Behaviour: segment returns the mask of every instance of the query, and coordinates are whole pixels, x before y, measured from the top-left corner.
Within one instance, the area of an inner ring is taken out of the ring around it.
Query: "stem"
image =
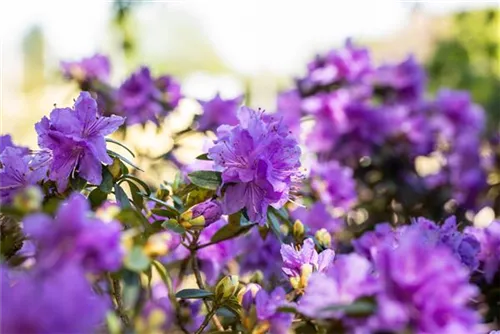
[[[118,315],[124,324],[126,328],[130,327],[130,321],[124,309],[123,301],[122,300],[120,291],[121,289],[119,280],[110,276],[111,284],[111,288],[112,294],[115,300],[116,307],[116,311]]]
[[[206,316],[203,322],[200,326],[198,330],[194,333],[197,334],[199,334],[203,332],[203,331],[206,327],[210,321],[211,318],[215,316],[215,312],[216,310],[214,307]]]
[[[190,251],[191,249],[191,259],[192,269],[194,273],[198,287],[201,289],[205,290],[206,288],[203,281],[199,267],[198,261],[196,255],[197,250],[196,245],[200,234],[195,234],[192,241]],[[222,325],[220,321],[215,313],[216,311],[216,307],[206,300],[204,299],[204,303],[207,309],[210,310],[205,319],[205,321],[208,323],[204,325],[202,324],[197,332],[197,333],[201,333],[200,329],[203,330],[207,325],[211,318],[214,325],[219,331],[224,331],[224,327]]]

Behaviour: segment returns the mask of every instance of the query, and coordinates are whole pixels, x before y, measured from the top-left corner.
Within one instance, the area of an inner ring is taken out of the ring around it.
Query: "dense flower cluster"
[[[496,220],[484,227],[473,226],[483,222],[473,210],[493,204],[493,213],[498,217],[500,156],[497,139],[483,140],[486,118],[467,93],[441,89],[435,97],[427,93],[425,70],[411,56],[396,64],[375,65],[367,50],[348,41],[344,47],[315,58],[292,88],[278,95],[275,114],[242,106],[243,96],[225,100],[218,94],[208,101],[199,101],[202,111],[188,127],[171,137],[175,147],[154,161],[177,169],[177,177],[157,182],[135,165],[152,159],[141,154],[137,163],[106,147],[111,142],[134,156],[133,151],[115,138],[105,138],[117,131],[126,136],[128,126],[150,122],[163,127],[163,120],[181,101],[180,84],[171,76],[155,76],[143,65],[116,88],[109,83],[110,61],[101,55],[61,64],[64,77],[76,81],[82,90],[72,108],[56,108],[36,125],[39,150],[15,145],[9,135],[0,135],[0,268],[1,282],[0,332],[11,334],[40,333],[190,333],[233,332],[253,334],[324,333],[417,333],[484,333],[500,328],[500,259],[500,223]],[[176,157],[180,135],[187,137],[194,133],[206,141],[195,162],[186,164]],[[436,168],[426,172],[422,162],[431,161]],[[301,121],[311,122],[309,132]]]
[[[270,117],[266,117],[263,113],[243,106],[238,112],[239,124],[233,127],[224,125],[217,129],[217,139],[214,146],[209,151],[209,157],[214,160],[216,167],[222,168],[222,181],[226,185],[222,204],[224,213],[231,214],[245,208],[250,220],[263,224],[266,220],[266,214],[268,206],[280,208],[288,201],[292,184],[299,176],[300,159],[300,150],[297,143],[290,135],[283,123]]]

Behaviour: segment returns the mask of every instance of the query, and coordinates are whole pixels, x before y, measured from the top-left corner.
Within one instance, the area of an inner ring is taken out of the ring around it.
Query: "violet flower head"
[[[108,57],[100,54],[97,54],[91,57],[84,58],[79,61],[65,61],[61,62],[61,69],[64,76],[68,79],[74,79],[80,82],[95,80],[106,81],[108,80],[110,73],[110,62]]]
[[[338,208],[348,212],[353,206],[357,199],[356,185],[353,176],[353,172],[351,168],[342,166],[336,161],[331,161],[326,163],[317,163],[313,168],[311,174],[312,179],[311,184],[312,187],[324,204],[333,208]]]
[[[260,270],[266,279],[279,278],[282,274],[279,264],[283,261],[280,253],[281,245],[280,241],[273,235],[267,235],[264,240],[259,233],[258,229],[255,228],[250,231],[250,233],[239,241],[238,246],[241,255],[242,255],[239,261],[240,267],[240,273],[244,274]]]
[[[38,146],[52,151],[53,159],[49,173],[49,178],[56,182],[59,191],[64,191],[73,172],[77,171],[82,178],[95,185],[99,185],[102,180],[102,164],[108,165],[114,162],[106,150],[105,136],[114,132],[125,120],[120,116],[103,117],[99,115],[96,102],[88,92],[81,92],[73,108],[57,108],[52,111],[49,118],[45,117],[35,125],[38,136]]]
[[[368,231],[364,233],[361,237],[352,241],[354,249],[358,254],[362,255],[371,261],[375,257],[379,250],[383,247],[387,247],[396,248],[399,242],[399,233],[396,232],[389,223],[380,223],[375,226],[374,231]]]
[[[84,273],[79,266],[67,265],[57,270],[45,271],[33,271],[25,273],[9,282],[8,275],[4,274],[1,282],[2,288],[0,314],[1,313],[0,329],[2,333],[66,333],[85,334],[97,331],[98,326],[104,322],[106,313],[111,307],[110,301],[93,293],[91,285],[87,280]]]
[[[86,270],[97,273],[104,271],[114,271],[120,268],[122,262],[123,250],[120,241],[121,225],[115,221],[106,223],[92,216],[89,203],[80,193],[73,193],[59,208],[54,219],[44,214],[34,214],[26,217],[24,221],[25,232],[36,244],[38,251],[38,259],[41,266],[46,265],[52,266],[57,265],[63,265],[69,261],[82,263]]]
[[[174,109],[178,106],[179,102],[182,98],[181,87],[180,83],[173,77],[169,75],[164,75],[157,78],[155,83],[157,87],[161,94],[161,100],[167,104],[170,109]]]
[[[281,117],[284,124],[289,127],[293,135],[298,139],[300,134],[301,126],[301,119],[303,112],[301,107],[302,99],[300,95],[296,89],[285,91],[279,93],[277,99],[276,113],[277,117]]]
[[[325,229],[331,233],[335,233],[339,232],[345,228],[345,223],[343,219],[334,217],[328,212],[327,207],[323,203],[318,201],[311,205],[311,207],[307,209],[302,207],[295,209],[291,214],[293,218],[299,220],[313,233],[321,229]]]
[[[36,155],[29,154],[22,148],[12,147],[6,147],[0,155],[0,203],[5,204],[11,202],[11,201],[16,193],[30,185],[34,185],[43,180],[47,174],[48,159],[42,160]]]
[[[292,285],[295,289],[300,289],[305,287],[310,276],[314,272],[323,272],[327,270],[332,263],[335,256],[335,252],[329,248],[319,254],[316,250],[314,240],[310,238],[303,241],[302,248],[298,250],[291,245],[283,244],[281,247],[281,253],[283,260],[283,265],[282,269],[285,275],[289,277]]]
[[[238,124],[237,111],[243,99],[242,95],[232,99],[222,99],[219,93],[210,100],[205,101],[199,100],[198,102],[202,105],[203,113],[198,120],[198,131],[205,131],[210,130],[214,131],[221,125],[229,125],[234,126]]]
[[[421,66],[416,62],[413,56],[409,56],[406,60],[396,65],[385,65],[381,66],[375,70],[368,80],[375,88],[375,93],[382,95],[386,103],[414,103],[419,101],[422,97],[425,87],[425,72]]]
[[[297,143],[290,135],[286,128],[280,121],[276,121],[271,117],[265,118],[262,112],[258,112],[246,107],[241,107],[238,112],[239,125],[233,126],[220,126],[217,131],[217,139],[214,146],[209,150],[209,157],[215,161],[215,167],[222,170],[223,189],[225,189],[222,204],[224,214],[231,214],[245,208],[250,221],[265,225],[268,206],[280,208],[289,200],[292,183],[300,177],[300,149]]]
[[[298,306],[298,310],[302,313],[313,318],[328,319],[334,318],[339,319],[344,315],[342,311],[328,309],[329,306],[340,305],[348,305],[354,302],[358,298],[372,296],[378,289],[378,283],[371,264],[368,260],[357,254],[339,255],[330,267],[326,272],[321,272],[313,273],[305,290],[304,296],[300,300]]]
[[[7,134],[5,135],[1,135],[0,138],[0,154],[4,152],[5,149],[9,147],[16,148],[21,150],[23,154],[28,154],[29,152],[29,148],[27,147],[19,146],[14,144],[12,140],[11,135]]]
[[[478,240],[480,244],[480,251],[478,255],[478,258],[481,263],[481,267],[487,282],[491,283],[494,279],[495,275],[500,269],[500,260],[499,256],[500,252],[500,221],[493,221],[488,227],[484,228],[467,227],[464,231],[466,235],[472,236]]]
[[[257,318],[259,322],[258,326],[262,327],[263,331],[272,334],[287,334],[291,326],[293,318],[293,315],[289,313],[283,313],[278,311],[278,307],[286,306],[290,304],[286,299],[286,294],[283,288],[279,287],[268,294],[265,290],[262,289],[257,292],[255,299]]]
[[[399,245],[396,249],[389,247],[382,248],[376,256],[376,268],[380,276],[380,281],[382,292],[377,295],[378,307],[374,322],[378,330],[387,330],[398,331],[410,327],[415,333],[442,333],[446,332],[461,333],[474,332],[474,328],[480,321],[478,314],[468,306],[470,299],[478,295],[478,288],[469,283],[469,272],[453,255],[447,247],[440,245],[432,245],[424,243],[418,231],[411,230],[401,237]]]

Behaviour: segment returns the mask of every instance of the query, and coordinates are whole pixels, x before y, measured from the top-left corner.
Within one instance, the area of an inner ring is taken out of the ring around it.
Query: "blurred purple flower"
[[[162,101],[166,103],[170,109],[175,109],[178,105],[182,97],[181,88],[180,83],[173,77],[168,75],[164,75],[157,78],[155,83],[161,94]]]
[[[70,62],[66,61],[61,62],[61,69],[64,76],[68,79],[74,79],[80,82],[94,80],[98,80],[106,82],[108,80],[110,73],[110,63],[108,57],[100,54],[96,54],[91,57],[81,59],[80,61],[74,61]]]
[[[229,125],[234,126],[238,124],[237,111],[243,99],[242,95],[232,99],[222,99],[218,93],[210,100],[205,101],[199,100],[198,102],[202,105],[203,113],[198,120],[198,131],[205,131],[210,130],[214,131],[221,125]]]
[[[289,127],[293,134],[295,138],[299,139],[300,133],[302,112],[301,104],[302,100],[297,90],[293,89],[292,90],[284,91],[278,94],[277,100],[276,115],[277,118],[281,118],[284,124]]]
[[[240,124],[236,126],[220,126],[217,131],[217,139],[214,146],[209,151],[209,156],[214,160],[216,167],[222,168],[222,178],[225,190],[222,204],[224,213],[231,214],[245,208],[251,221],[265,224],[268,205],[278,208],[282,207],[289,199],[289,195],[292,184],[300,175],[299,171],[300,163],[300,149],[297,143],[290,135],[286,128],[281,122],[277,122],[271,117],[266,120],[261,113],[245,107],[241,107],[238,113]]]
[[[1,281],[2,288],[0,314],[0,328],[2,333],[79,333],[83,334],[95,332],[104,321],[106,313],[111,305],[110,301],[93,293],[92,288],[80,267],[68,264],[56,270],[44,271],[35,270],[18,276],[10,281],[4,269]]]
[[[334,262],[326,272],[321,272],[313,273],[306,288],[304,295],[300,300],[298,306],[298,310],[307,316],[314,318],[335,318],[339,319],[343,317],[343,311],[328,309],[329,306],[348,305],[354,302],[357,298],[371,296],[378,290],[378,284],[370,262],[364,258],[356,254],[349,254],[347,255],[339,255]]]
[[[239,261],[240,267],[240,274],[250,273],[257,270],[261,271],[266,279],[270,280],[274,278],[278,278],[281,274],[281,268],[282,258],[280,252],[281,242],[273,235],[267,235],[264,240],[259,233],[258,229],[255,228],[250,231],[250,233],[238,242],[239,254],[242,255]]]
[[[48,156],[47,159],[43,160],[41,154],[40,156],[28,154],[25,149],[12,146],[6,147],[0,155],[0,203],[4,204],[9,203],[17,192],[31,185],[34,185],[43,180],[47,176]]]
[[[120,241],[121,225],[115,221],[106,223],[96,218],[92,217],[89,203],[80,193],[73,193],[66,201],[61,204],[54,219],[44,214],[35,214],[28,216],[24,219],[24,226],[26,234],[36,244],[38,252],[37,257],[40,266],[46,266],[63,265],[69,261],[73,262],[80,262],[87,270],[97,273],[104,271],[114,271],[119,269],[122,263],[123,251]]]
[[[293,318],[293,315],[289,313],[283,313],[278,311],[278,307],[286,306],[290,304],[286,299],[286,294],[283,288],[279,287],[268,294],[265,290],[261,289],[256,295],[255,300],[258,321],[266,327],[269,334],[288,334],[291,326]]]
[[[500,252],[500,221],[493,221],[488,227],[484,228],[467,227],[464,232],[468,235],[472,236],[478,240],[480,244],[480,251],[478,255],[478,258],[481,263],[481,267],[484,273],[487,282],[491,283],[495,275],[500,270],[500,260],[499,256]]]
[[[336,160],[324,163],[318,163],[313,166],[311,173],[311,186],[324,204],[331,207],[341,209],[348,212],[353,206],[357,199],[356,184],[353,175],[353,171],[351,168],[342,166]]]
[[[378,253],[375,260],[376,268],[380,276],[382,291],[377,297],[378,307],[374,322],[376,329],[398,331],[409,327],[417,333],[442,333],[446,332],[461,333],[473,332],[480,319],[477,313],[468,306],[471,298],[475,297],[478,293],[478,289],[469,283],[469,272],[456,258],[448,248],[438,244],[430,244],[423,242],[421,234],[415,230],[411,230],[400,238],[399,246],[395,249],[391,247],[382,247]]]
[[[80,176],[91,184],[98,185],[102,182],[101,163],[107,165],[113,161],[106,151],[105,136],[111,134],[123,123],[124,119],[118,116],[103,117],[98,114],[97,103],[88,92],[81,92],[74,105],[74,109],[66,108],[57,108],[52,111],[49,118],[45,117],[35,125],[38,136],[38,146],[52,151],[53,159],[48,178],[55,181],[60,192],[64,191],[73,172],[78,171]]]
[[[341,218],[336,218],[331,215],[328,211],[325,205],[321,202],[316,202],[311,205],[309,209],[303,208],[305,207],[300,207],[291,212],[291,216],[295,219],[299,220],[313,233],[323,228],[332,233],[336,233],[341,231],[345,226],[345,221]]]

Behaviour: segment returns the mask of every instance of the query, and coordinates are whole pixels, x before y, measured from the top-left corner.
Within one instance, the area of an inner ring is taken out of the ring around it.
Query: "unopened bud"
[[[22,192],[17,193],[13,200],[13,207],[23,212],[30,212],[35,211],[41,208],[42,203],[43,199],[43,194],[39,187],[35,186],[30,186],[20,191]]]
[[[200,229],[204,227],[208,226],[216,221],[220,218],[222,214],[222,210],[221,206],[219,202],[215,200],[208,200],[194,206],[189,210],[185,212],[181,215],[181,225],[186,228],[191,228]]]
[[[315,233],[315,237],[319,244],[324,248],[329,248],[331,245],[332,240],[330,234],[326,229],[322,228]]]
[[[163,201],[167,201],[170,195],[169,189],[161,188],[157,190],[156,194],[156,198],[157,198]]]
[[[305,232],[305,230],[304,226],[300,220],[296,220],[293,225],[293,235],[296,240],[302,240]]]
[[[262,289],[260,285],[252,283],[250,283],[242,289],[239,292],[237,297],[238,301],[242,306],[244,310],[248,312],[255,301],[255,298],[258,292]]]
[[[233,296],[237,292],[239,284],[239,277],[236,275],[228,275],[230,276],[226,276],[218,282],[215,288],[215,295],[217,299],[221,300],[225,300]]]
[[[252,283],[260,284],[263,282],[264,278],[264,274],[260,270],[256,270],[252,275],[249,280]]]

